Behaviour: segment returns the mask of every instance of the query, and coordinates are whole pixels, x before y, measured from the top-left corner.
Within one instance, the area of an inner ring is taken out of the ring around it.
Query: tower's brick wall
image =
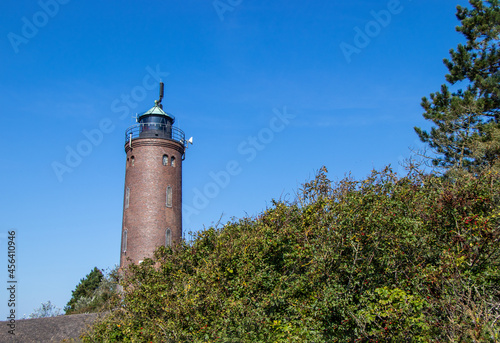
[[[166,230],[170,228],[171,232],[172,245],[180,241],[182,236],[182,156],[184,152],[184,147],[181,143],[170,140],[155,138],[137,138],[132,141],[132,147],[127,141],[125,148],[127,155],[123,210],[122,240],[120,266],[124,267],[130,263],[129,258],[135,263],[152,256],[155,249],[166,243]],[[172,187],[172,207],[167,207],[167,186]],[[126,251],[124,251],[123,233],[127,229],[127,236]],[[126,209],[126,188],[130,188],[129,199],[129,205]],[[163,165],[163,155],[168,155],[168,165]],[[171,166],[171,158],[175,157],[175,166]]]

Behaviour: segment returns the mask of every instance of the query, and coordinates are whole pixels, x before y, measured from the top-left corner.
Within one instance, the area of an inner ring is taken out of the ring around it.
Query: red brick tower
[[[182,234],[182,163],[187,142],[183,131],[173,125],[175,118],[164,111],[161,103],[163,96],[163,83],[160,83],[160,99],[155,101],[155,106],[137,117],[138,124],[129,127],[126,132],[125,151],[127,155],[123,212],[120,267],[125,267],[131,263],[139,263],[146,258],[152,257],[155,249],[162,245],[172,245],[181,240]]]

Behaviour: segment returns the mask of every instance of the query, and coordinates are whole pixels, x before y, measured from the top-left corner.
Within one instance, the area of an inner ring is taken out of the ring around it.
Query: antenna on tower
[[[159,100],[155,100],[155,105],[163,109],[163,105],[161,104],[164,94],[164,83],[162,82],[160,82],[159,95]]]
[[[163,108],[163,107],[161,103],[164,96],[164,83],[162,82],[160,82],[159,95],[158,105],[162,110]]]

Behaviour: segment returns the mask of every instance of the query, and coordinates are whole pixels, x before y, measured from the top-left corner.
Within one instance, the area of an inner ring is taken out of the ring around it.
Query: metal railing
[[[185,143],[185,135],[183,131],[176,127],[169,125],[165,124],[153,123],[140,123],[130,127],[126,130],[125,137],[125,143],[137,138],[159,138],[173,140],[179,142],[184,145]]]

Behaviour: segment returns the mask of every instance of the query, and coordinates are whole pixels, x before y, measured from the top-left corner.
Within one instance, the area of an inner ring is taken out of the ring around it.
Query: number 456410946
[[[11,279],[15,278],[15,261],[16,263],[15,256],[16,249],[15,242],[15,231],[9,231],[8,234],[8,270],[9,276]]]

